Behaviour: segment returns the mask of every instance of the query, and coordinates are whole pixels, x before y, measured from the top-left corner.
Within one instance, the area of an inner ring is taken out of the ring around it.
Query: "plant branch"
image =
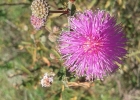
[[[25,5],[30,5],[30,3],[3,3],[1,4],[0,5],[1,6],[12,6]]]
[[[43,64],[39,66],[43,66],[41,67],[39,67],[35,69],[29,70],[31,73],[37,72],[35,71],[42,69],[40,68],[47,66],[47,64]],[[8,75],[9,78],[15,77],[15,76],[27,74],[24,72],[19,72],[21,73],[17,73],[12,75]]]

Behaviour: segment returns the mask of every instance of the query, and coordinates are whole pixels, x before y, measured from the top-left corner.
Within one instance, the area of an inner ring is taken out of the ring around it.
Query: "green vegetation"
[[[31,13],[30,6],[32,0],[1,0],[0,3],[0,96],[1,100],[140,100],[140,1],[138,0],[76,0],[75,5],[77,11],[82,11],[88,9],[96,10],[97,8],[104,9],[108,11],[117,18],[118,22],[121,23],[124,28],[126,35],[129,39],[128,45],[126,49],[128,50],[128,54],[124,60],[118,71],[112,75],[108,77],[103,81],[99,81],[97,80],[91,83],[82,82],[82,79],[74,78],[74,76],[65,70],[59,55],[57,52],[57,44],[56,40],[62,29],[67,23],[67,16],[58,14],[51,14],[47,20],[46,26],[39,31],[35,31],[30,23],[30,17]],[[49,87],[42,87],[40,82],[45,72],[54,72],[56,75],[53,84]],[[55,9],[62,8],[66,9],[68,0],[47,0],[53,10]],[[34,38],[32,37],[34,33]]]

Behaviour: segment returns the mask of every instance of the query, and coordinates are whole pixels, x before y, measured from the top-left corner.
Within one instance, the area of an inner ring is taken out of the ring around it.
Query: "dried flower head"
[[[65,65],[70,72],[75,72],[76,76],[85,76],[87,80],[101,79],[105,76],[114,72],[118,69],[118,67],[117,63],[121,63],[122,58],[124,57],[127,52],[126,52],[125,48],[127,39],[125,37],[121,25],[116,23],[116,19],[113,17],[107,12],[106,11],[98,10],[93,13],[93,12],[88,10],[83,13],[78,13],[74,16],[70,18],[70,25],[71,31],[63,31],[60,36],[58,41],[59,43],[59,51],[61,54]]]
[[[53,77],[56,75],[53,73],[49,73],[51,74],[46,73],[45,74],[41,80],[41,83],[42,87],[50,87],[53,81]]]
[[[35,17],[46,19],[49,13],[49,7],[50,9],[49,5],[46,0],[34,0],[32,3],[31,7],[32,13],[32,15],[37,16]]]

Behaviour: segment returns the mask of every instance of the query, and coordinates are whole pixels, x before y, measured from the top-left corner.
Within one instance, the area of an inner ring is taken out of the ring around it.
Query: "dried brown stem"
[[[60,10],[57,10],[53,11],[48,11],[51,13],[60,13],[67,14],[69,12],[67,11]]]
[[[1,4],[0,5],[1,6],[12,6],[25,5],[30,5],[30,3],[3,3]]]

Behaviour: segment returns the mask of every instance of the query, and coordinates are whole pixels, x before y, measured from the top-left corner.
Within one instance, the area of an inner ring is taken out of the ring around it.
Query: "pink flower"
[[[66,31],[62,32],[59,38],[59,52],[61,53],[62,57],[62,58],[67,69],[71,72],[75,72],[76,76],[85,76],[87,80],[101,79],[105,76],[114,72],[118,69],[118,65],[115,63],[121,63],[122,58],[124,57],[127,52],[126,52],[125,48],[127,39],[126,39],[123,31],[121,25],[116,23],[116,19],[113,17],[107,12],[102,10],[98,10],[93,13],[93,12],[88,10],[83,13],[78,13],[74,16],[70,18],[70,25],[71,31]]]
[[[38,30],[43,26],[45,25],[46,20],[42,18],[37,17],[33,15],[31,17],[31,23],[36,30]]]
[[[49,11],[50,7],[46,0],[33,0],[32,4],[31,5],[31,9],[32,13],[31,18],[31,23],[35,29],[39,30],[42,26],[44,26],[46,21],[49,14]]]

